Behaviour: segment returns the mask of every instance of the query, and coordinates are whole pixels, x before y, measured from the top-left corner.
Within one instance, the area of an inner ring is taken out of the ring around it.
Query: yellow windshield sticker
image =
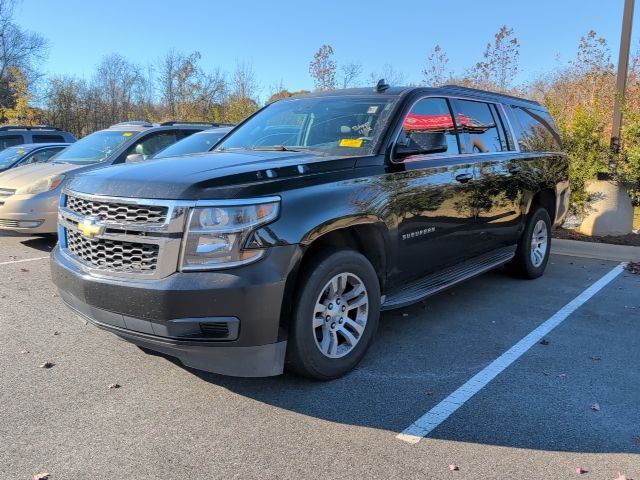
[[[123,135],[124,137],[128,137],[132,136],[134,132],[124,132]]]
[[[22,154],[26,153],[26,150],[22,149],[18,150],[17,149],[17,154]]]
[[[344,147],[356,148],[360,148],[361,147],[363,143],[363,139],[343,139],[339,141],[339,146]]]

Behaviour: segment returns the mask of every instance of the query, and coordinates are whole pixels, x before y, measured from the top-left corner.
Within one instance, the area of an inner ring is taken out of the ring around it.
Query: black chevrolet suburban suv
[[[546,109],[534,101],[453,86],[438,88],[391,88],[381,81],[376,88],[335,91],[282,100],[266,106],[231,131],[212,152],[115,167],[78,175],[66,186],[59,205],[59,243],[52,255],[53,279],[67,305],[91,322],[142,347],[177,357],[186,366],[227,375],[264,376],[280,374],[286,368],[316,379],[332,379],[351,371],[363,357],[376,333],[380,311],[405,306],[500,265],[516,276],[532,279],[542,275],[548,260],[552,227],[562,222],[568,207],[568,167],[553,120]]]

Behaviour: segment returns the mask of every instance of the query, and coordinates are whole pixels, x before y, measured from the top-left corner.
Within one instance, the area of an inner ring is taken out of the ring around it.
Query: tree
[[[11,80],[8,85],[13,97],[8,102],[13,106],[0,108],[2,120],[10,124],[31,125],[39,123],[41,116],[41,112],[31,106],[33,96],[29,90],[29,86],[25,74],[16,68],[13,68],[10,73]]]
[[[380,79],[384,79],[386,83],[392,86],[397,86],[405,84],[405,78],[404,74],[394,69],[394,67],[390,64],[385,64],[382,68],[380,72],[372,72],[369,77],[370,83],[374,87]]]
[[[422,71],[424,78],[423,83],[430,86],[437,87],[445,84],[451,75],[447,71],[449,58],[446,53],[441,49],[440,45],[436,45],[427,60],[427,66]]]
[[[350,62],[341,66],[340,69],[342,73],[342,78],[341,80],[342,88],[347,88],[352,87],[356,85],[362,73],[363,68],[361,63],[355,62]]]
[[[258,99],[258,85],[256,81],[252,66],[246,63],[238,63],[232,77],[232,92],[225,105],[225,120],[232,123],[238,123],[248,116],[253,113],[259,108]]]
[[[504,25],[499,30],[494,37],[494,43],[487,43],[483,56],[483,60],[477,63],[474,68],[468,74],[469,79],[471,84],[477,88],[490,89],[505,92],[510,91],[519,68],[519,51],[520,45],[514,34],[514,30]]]
[[[45,57],[47,50],[47,42],[43,37],[36,33],[26,31],[19,27],[13,20],[15,0],[0,0],[0,108],[13,108],[17,97],[14,88],[18,85],[25,85],[27,89],[31,90],[34,83],[39,76],[38,66]],[[20,78],[15,78],[18,73]]]
[[[316,89],[321,91],[332,90],[336,89],[336,64],[333,58],[334,52],[331,46],[326,44],[321,46],[317,52],[314,55],[313,61],[309,63],[309,72],[314,81]]]

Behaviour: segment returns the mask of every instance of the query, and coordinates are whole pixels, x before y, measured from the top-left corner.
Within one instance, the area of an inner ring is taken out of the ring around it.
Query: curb
[[[621,262],[640,261],[640,247],[634,246],[615,245],[609,244],[571,240],[553,238],[551,244],[551,253],[555,254],[604,260]]]

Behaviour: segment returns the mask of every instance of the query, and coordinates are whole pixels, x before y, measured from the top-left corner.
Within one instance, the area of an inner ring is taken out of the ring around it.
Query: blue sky
[[[42,34],[50,41],[49,57],[43,68],[47,73],[68,74],[89,77],[103,54],[119,52],[135,63],[155,62],[171,47],[186,53],[196,50],[202,52],[202,66],[232,71],[237,62],[250,62],[263,89],[261,93],[263,100],[270,92],[270,87],[281,82],[290,90],[311,89],[313,84],[308,72],[308,65],[318,47],[326,42],[334,47],[337,64],[353,61],[362,62],[365,78],[389,63],[409,81],[418,83],[428,53],[439,43],[450,58],[449,65],[453,71],[461,72],[481,59],[484,48],[502,24],[513,27],[521,44],[520,72],[517,82],[524,82],[554,68],[558,61],[565,62],[574,56],[580,36],[593,29],[609,41],[613,57],[617,61],[623,0],[538,0],[534,1],[502,0],[439,2],[426,0],[364,1],[324,0],[320,2],[241,0],[229,1],[184,0],[180,2],[164,0],[115,0],[103,1],[81,0],[22,0],[16,12],[16,20],[24,27]],[[637,51],[640,41],[640,5],[635,13],[632,51]]]

